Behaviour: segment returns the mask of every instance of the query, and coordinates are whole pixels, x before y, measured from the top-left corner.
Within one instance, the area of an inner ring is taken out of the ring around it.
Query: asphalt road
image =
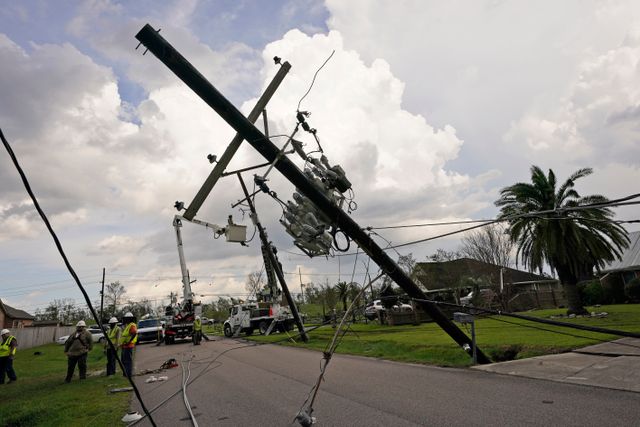
[[[466,369],[452,369],[391,362],[354,356],[334,355],[314,405],[317,426],[408,426],[412,425],[453,426],[640,426],[640,394],[636,393],[509,376]],[[169,375],[167,382],[145,383],[149,375],[138,376],[136,380],[148,409],[152,409],[180,389],[182,381],[182,367],[191,359],[191,378],[196,380],[187,387],[187,396],[200,426],[281,426],[290,425],[318,377],[322,354],[314,351],[270,345],[248,346],[246,342],[229,339],[206,342],[197,347],[187,343],[168,346],[143,345],[138,347],[135,366],[137,371],[157,368],[168,358],[175,357],[182,366],[155,375]],[[191,425],[182,396],[179,392],[152,413],[157,426]],[[132,405],[134,410],[142,411],[134,397]],[[136,424],[148,426],[148,419]]]

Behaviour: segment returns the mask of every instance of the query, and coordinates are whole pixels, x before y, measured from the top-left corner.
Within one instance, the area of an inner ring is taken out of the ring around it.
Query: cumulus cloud
[[[576,78],[567,85],[566,95],[559,99],[553,99],[535,107],[516,122],[505,136],[507,142],[519,145],[523,140],[534,159],[548,163],[557,163],[557,158],[569,158],[575,163],[603,166],[613,162],[619,163],[636,164],[636,159],[640,157],[640,147],[637,142],[640,137],[640,129],[637,118],[640,107],[640,40],[640,31],[630,32],[621,45],[602,54],[583,61],[578,68]]]

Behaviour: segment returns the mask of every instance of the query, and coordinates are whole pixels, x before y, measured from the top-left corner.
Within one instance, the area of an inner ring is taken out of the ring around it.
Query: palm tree
[[[519,183],[503,188],[495,205],[501,208],[499,218],[506,219],[509,226],[508,232],[512,241],[517,247],[516,258],[531,270],[541,271],[546,263],[556,272],[563,286],[568,302],[568,314],[582,314],[586,312],[582,304],[577,287],[578,281],[592,274],[594,268],[599,269],[615,259],[620,259],[622,249],[628,246],[629,240],[626,230],[618,224],[612,221],[613,213],[609,208],[597,206],[608,201],[604,196],[596,195],[581,197],[574,188],[575,181],[592,173],[592,168],[586,168],[576,171],[556,190],[556,176],[550,168],[547,177],[539,167],[531,166],[531,183]],[[584,209],[573,209],[588,205],[596,205],[595,207]]]

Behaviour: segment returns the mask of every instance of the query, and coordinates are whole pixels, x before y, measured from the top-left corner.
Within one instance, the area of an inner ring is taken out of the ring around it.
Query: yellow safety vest
[[[12,340],[16,340],[14,336],[9,336],[0,346],[0,357],[6,357],[11,355],[15,355],[16,348],[11,349],[10,345],[12,341]]]
[[[135,323],[132,322],[127,325],[123,332],[121,336],[120,344],[122,345],[131,344],[135,344],[137,341],[137,334],[132,340],[131,337],[130,330],[132,326],[135,326]]]
[[[107,336],[109,340],[113,345],[117,347],[118,345],[118,337],[121,332],[121,328],[120,327],[116,325],[114,328],[110,329]]]
[[[194,322],[194,331],[201,331],[202,329],[202,327],[201,320],[197,319]]]

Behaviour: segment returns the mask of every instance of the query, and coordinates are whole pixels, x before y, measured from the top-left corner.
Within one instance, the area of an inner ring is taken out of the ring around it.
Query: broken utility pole
[[[421,304],[429,316],[471,356],[472,348],[471,339],[461,330],[433,303],[426,301],[426,295],[381,247],[345,212],[329,200],[302,172],[287,156],[280,156],[280,149],[267,138],[200,73],[150,25],[146,24],[135,37],[213,109],[266,159],[275,164],[275,168],[279,171],[326,216],[335,220],[335,224],[348,236],[359,245],[362,250],[412,298],[424,300]],[[489,363],[490,359],[478,348],[477,353],[478,363]]]
[[[270,266],[275,272],[293,316],[301,337],[304,342],[308,342],[308,337],[298,311],[283,274],[281,266],[275,254],[274,249],[269,241],[266,233],[259,220],[255,207],[240,173],[236,173],[241,185],[251,212],[252,219],[258,231],[261,240],[263,251],[265,251],[268,259],[265,260],[265,269]]]

